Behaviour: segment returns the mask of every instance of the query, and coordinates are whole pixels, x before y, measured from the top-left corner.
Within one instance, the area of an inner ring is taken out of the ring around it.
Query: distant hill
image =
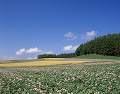
[[[77,56],[91,54],[107,55],[110,56],[120,56],[120,33],[117,34],[113,33],[115,34],[111,34],[105,35],[101,37],[101,36],[96,38],[93,40],[89,41],[86,43],[82,44],[77,48],[75,52]]]

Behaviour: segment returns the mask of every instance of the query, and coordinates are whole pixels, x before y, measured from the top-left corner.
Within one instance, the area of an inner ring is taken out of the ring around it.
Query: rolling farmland
[[[108,61],[102,60],[98,62],[95,59],[94,63],[91,63],[94,61],[92,60],[88,60],[90,61],[93,61],[91,62],[89,64],[87,59],[85,63],[81,63],[86,60],[82,59],[84,60],[79,59],[75,59],[77,60],[74,65],[74,63],[70,64],[71,63],[65,64],[66,63],[62,64],[64,62],[70,62],[69,60],[72,62],[76,61],[74,59],[64,59],[62,60],[43,60],[43,61],[48,63],[48,62],[52,63],[53,62],[62,62],[61,65],[58,64],[50,66],[29,66],[32,62],[28,62],[30,63],[28,66],[21,67],[1,67],[0,70],[0,93],[3,94],[104,94],[119,94],[120,92],[120,62],[118,61]],[[42,61],[34,61],[39,63]],[[25,63],[22,62],[21,64],[26,64],[27,62]],[[21,63],[11,63],[14,64],[19,64]],[[81,64],[75,64],[79,62]],[[10,63],[5,63],[8,64],[12,64]],[[104,64],[102,63],[107,62]]]

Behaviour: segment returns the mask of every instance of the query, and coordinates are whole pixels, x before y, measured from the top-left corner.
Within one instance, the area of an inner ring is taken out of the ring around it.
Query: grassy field
[[[74,57],[71,58],[75,58],[88,59],[105,59],[116,60],[120,60],[120,57],[112,56],[108,56],[96,55],[84,55],[80,56]]]
[[[64,59],[66,58],[43,58],[43,60],[59,60]]]
[[[0,94],[120,94],[120,63],[114,63],[116,64],[112,64],[92,65],[84,65],[76,64],[64,65],[60,65],[41,67],[16,67],[10,68],[12,67],[4,68],[0,68]]]

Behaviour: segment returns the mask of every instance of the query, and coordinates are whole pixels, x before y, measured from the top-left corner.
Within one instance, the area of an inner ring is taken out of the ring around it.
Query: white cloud
[[[21,49],[15,53],[17,54],[15,55],[20,55],[25,52],[25,49],[23,49],[25,48]]]
[[[16,55],[20,55],[24,53],[30,54],[31,53],[46,54],[53,54],[55,52],[51,51],[44,51],[40,49],[39,50],[36,46],[35,48],[29,48],[28,50],[24,49],[20,49],[20,50],[16,52]]]
[[[63,36],[68,37],[73,37],[75,35],[73,33],[69,32]]]
[[[68,51],[72,49],[72,45],[68,45],[70,46],[65,46],[63,50],[66,51]]]
[[[96,32],[94,31],[90,31],[92,32],[88,32],[85,34],[89,37],[92,37],[96,35]]]
[[[46,52],[46,54],[53,54],[55,52],[51,51],[47,51],[49,52]]]
[[[31,56],[27,55],[29,56],[0,56],[0,61],[11,60],[17,60],[30,59],[37,59],[37,56]]]
[[[86,34],[83,34],[81,37],[81,39],[85,39],[89,40],[96,36],[97,35],[97,31],[96,33],[94,30],[90,32],[86,32]]]
[[[27,50],[26,49],[26,53],[36,53],[42,51],[37,48],[31,48]]]
[[[52,51],[45,51],[41,50],[36,47],[35,48],[31,48],[27,49],[27,50],[23,48],[24,49],[21,49],[15,53],[17,55],[9,56],[0,56],[0,61],[9,60],[16,60],[29,59],[37,59],[37,55],[40,54],[54,54],[54,52]],[[23,55],[23,53],[24,53],[24,54]],[[31,54],[32,53],[34,54]]]
[[[76,50],[79,46],[78,44],[76,47],[75,45],[72,49],[72,50]]]
[[[38,53],[41,54],[54,54],[54,52],[52,51],[46,51],[40,50],[42,51]]]
[[[68,32],[68,33],[64,35],[67,39],[68,41],[70,40],[74,40],[78,37],[71,32]]]
[[[79,46],[80,45],[75,46],[69,45],[67,46],[66,46],[62,49],[65,51],[72,51],[76,50]]]
[[[7,60],[12,60],[17,59],[15,57],[11,56],[0,56],[0,61]]]

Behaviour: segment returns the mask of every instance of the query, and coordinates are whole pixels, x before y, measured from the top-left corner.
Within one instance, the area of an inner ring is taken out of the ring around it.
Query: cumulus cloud
[[[70,46],[65,46],[63,50],[66,51],[68,51],[72,49],[72,45],[68,45]]]
[[[71,32],[68,32],[68,33],[64,35],[67,39],[65,39],[69,41],[70,40],[74,40],[78,37]]]
[[[85,34],[89,37],[95,36],[96,34],[96,32],[94,31],[90,31],[92,32],[88,32]]]
[[[37,48],[31,48],[27,50],[26,49],[26,53],[36,53],[42,51]]]
[[[87,31],[85,35],[84,33],[81,37],[81,39],[85,39],[90,40],[91,39],[97,35],[97,32],[93,30],[94,31],[88,32]]]
[[[63,48],[63,51],[75,51],[79,46],[80,45],[75,46],[70,45],[66,46]]]
[[[51,51],[47,51],[49,52],[46,52],[46,54],[53,54],[55,52]]]
[[[17,54],[15,55],[20,55],[25,52],[25,49],[23,49],[25,48],[21,49],[15,53]]]
[[[16,55],[20,55],[24,53],[29,53],[27,54],[33,53],[46,54],[53,54],[53,51],[44,51],[40,49],[39,50],[36,46],[35,48],[29,48],[28,50],[24,49],[20,49],[20,50],[16,52]]]
[[[76,50],[79,46],[78,44],[76,47],[75,45],[72,49],[72,50]]]
[[[37,59],[37,55],[40,54],[54,54],[54,52],[52,51],[44,51],[40,49],[39,49],[36,47],[34,48],[25,49],[23,48],[19,50],[15,53],[17,55],[7,56],[8,55],[4,56],[3,55],[1,56],[0,57],[0,61],[9,60],[16,60],[29,59]],[[30,53],[35,53],[33,54]]]

